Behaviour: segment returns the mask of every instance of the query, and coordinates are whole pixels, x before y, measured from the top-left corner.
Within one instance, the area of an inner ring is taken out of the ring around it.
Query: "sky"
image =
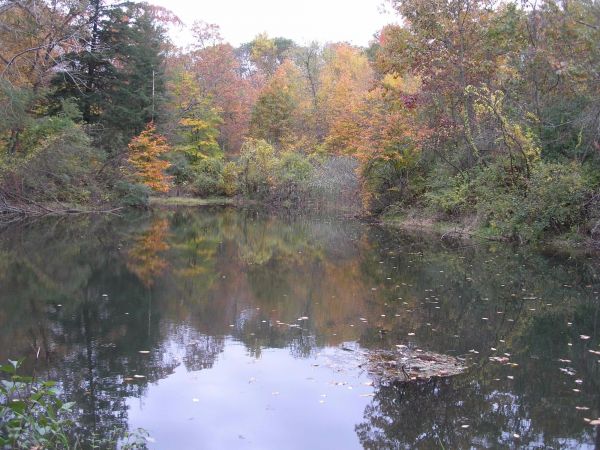
[[[315,40],[321,43],[344,41],[357,45],[366,46],[376,32],[384,25],[398,20],[384,0],[193,0],[149,0],[153,3],[167,8],[174,12],[187,26],[198,20],[219,25],[224,39],[235,46],[250,41],[259,33],[265,32],[272,37],[285,37],[293,39],[297,44],[305,44]],[[179,30],[172,33],[176,45],[184,46],[190,43],[191,37],[187,31]]]

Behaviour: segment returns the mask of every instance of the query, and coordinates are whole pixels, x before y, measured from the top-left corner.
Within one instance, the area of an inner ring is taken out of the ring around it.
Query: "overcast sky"
[[[150,0],[152,3],[163,6],[173,11],[187,26],[198,20],[219,25],[224,39],[235,46],[251,40],[257,33],[266,32],[272,37],[280,36],[290,38],[302,45],[315,40],[323,43],[328,42],[347,41],[357,45],[367,45],[373,35],[384,25],[398,20],[384,0],[193,0]],[[176,44],[183,46],[189,43],[189,35],[179,32],[173,35]]]

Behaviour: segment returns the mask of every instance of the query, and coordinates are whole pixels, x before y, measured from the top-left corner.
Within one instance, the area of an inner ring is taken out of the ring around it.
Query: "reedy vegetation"
[[[379,31],[368,49],[343,43],[299,45],[290,40],[261,35],[235,49],[220,37],[218,25],[194,23],[195,44],[184,50],[167,40],[166,27],[180,22],[168,11],[143,3],[112,4],[101,0],[37,2],[5,0],[0,7],[0,165],[0,208],[13,213],[19,205],[69,210],[74,205],[145,204],[151,191],[200,196],[237,195],[274,203],[314,205],[325,191],[349,204],[356,196],[357,175],[364,211],[392,216],[410,214],[435,220],[473,222],[482,233],[529,242],[567,233],[594,238],[600,233],[599,188],[600,117],[599,78],[600,5],[591,1],[496,2],[473,0],[390,0],[399,15],[399,25],[390,25]]]

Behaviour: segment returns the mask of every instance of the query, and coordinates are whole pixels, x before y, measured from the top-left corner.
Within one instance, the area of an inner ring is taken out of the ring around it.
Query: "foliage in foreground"
[[[19,375],[18,371],[22,365],[22,361],[10,361],[0,367],[0,448],[29,450],[38,448],[73,450],[77,449],[98,448],[145,449],[147,433],[142,429],[132,432],[115,430],[112,435],[99,437],[89,433],[83,436],[76,435],[73,431],[76,424],[76,403],[62,401],[59,386],[55,382],[38,380],[34,377]]]

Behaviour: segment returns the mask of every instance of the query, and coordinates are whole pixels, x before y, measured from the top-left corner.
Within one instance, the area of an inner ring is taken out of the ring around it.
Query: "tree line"
[[[168,39],[168,27],[182,25],[170,11],[144,3],[97,0],[3,1],[0,12],[0,205],[28,205],[144,204],[152,191],[199,196],[238,195],[294,205],[328,192],[360,199],[366,213],[474,224],[479,232],[497,237],[534,240],[560,235],[594,237],[600,229],[598,202],[600,136],[599,68],[600,6],[592,0],[559,1],[390,0],[399,21],[376,32],[370,45],[364,48],[342,43],[300,45],[289,39],[262,34],[236,48],[222,39],[218,26],[197,21],[192,27],[193,44],[182,49]]]

